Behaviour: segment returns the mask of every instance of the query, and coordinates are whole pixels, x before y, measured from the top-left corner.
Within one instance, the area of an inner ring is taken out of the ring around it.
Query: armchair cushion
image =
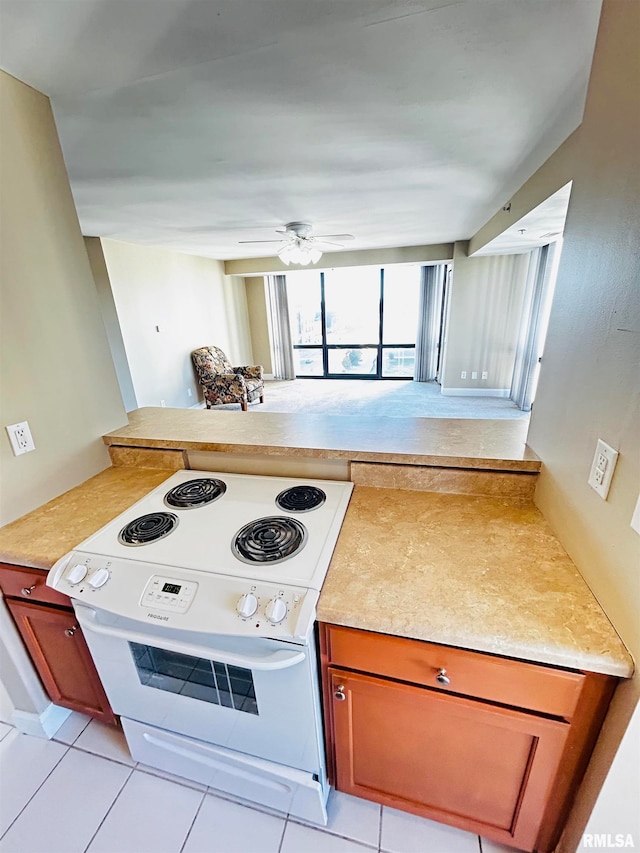
[[[233,367],[222,350],[214,346],[200,348],[192,352],[192,360],[202,388],[207,409],[218,404],[239,403],[246,411],[247,403],[259,398],[262,403],[264,393],[263,368],[259,365]]]
[[[263,368],[260,364],[255,366],[250,366],[234,367],[233,370],[247,378],[263,380]]]

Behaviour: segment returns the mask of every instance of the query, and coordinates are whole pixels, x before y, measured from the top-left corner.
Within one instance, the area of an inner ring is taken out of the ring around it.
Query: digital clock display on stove
[[[178,595],[182,587],[176,584],[170,583],[165,583],[162,588],[162,593],[168,593]]]

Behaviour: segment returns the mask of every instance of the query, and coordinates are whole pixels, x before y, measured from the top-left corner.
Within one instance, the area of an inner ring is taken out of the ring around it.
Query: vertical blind
[[[295,372],[292,342],[290,328],[288,303],[286,285],[286,277],[282,275],[267,276],[267,296],[272,362],[274,379],[285,380],[295,380]]]
[[[437,375],[438,361],[438,349],[440,333],[444,279],[447,266],[443,264],[422,267],[418,311],[418,326],[416,343],[414,379],[423,382],[435,380]]]

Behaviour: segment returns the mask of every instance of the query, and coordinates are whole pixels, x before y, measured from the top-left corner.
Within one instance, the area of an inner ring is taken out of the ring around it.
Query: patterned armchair
[[[260,402],[264,402],[263,366],[247,366],[233,367],[222,350],[214,346],[209,346],[194,350],[191,354],[197,375],[203,390],[206,407],[211,408],[216,405],[232,403],[240,403],[242,410],[247,412],[247,404],[259,398]]]

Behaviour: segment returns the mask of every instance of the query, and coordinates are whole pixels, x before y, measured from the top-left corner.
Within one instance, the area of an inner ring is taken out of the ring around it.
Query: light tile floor
[[[398,853],[499,853],[503,848],[462,831],[334,791],[330,792],[328,826],[321,828],[268,809],[253,806],[135,762],[130,758],[122,732],[73,713],[51,741],[22,734],[0,722],[0,852],[5,853],[186,853]]]

